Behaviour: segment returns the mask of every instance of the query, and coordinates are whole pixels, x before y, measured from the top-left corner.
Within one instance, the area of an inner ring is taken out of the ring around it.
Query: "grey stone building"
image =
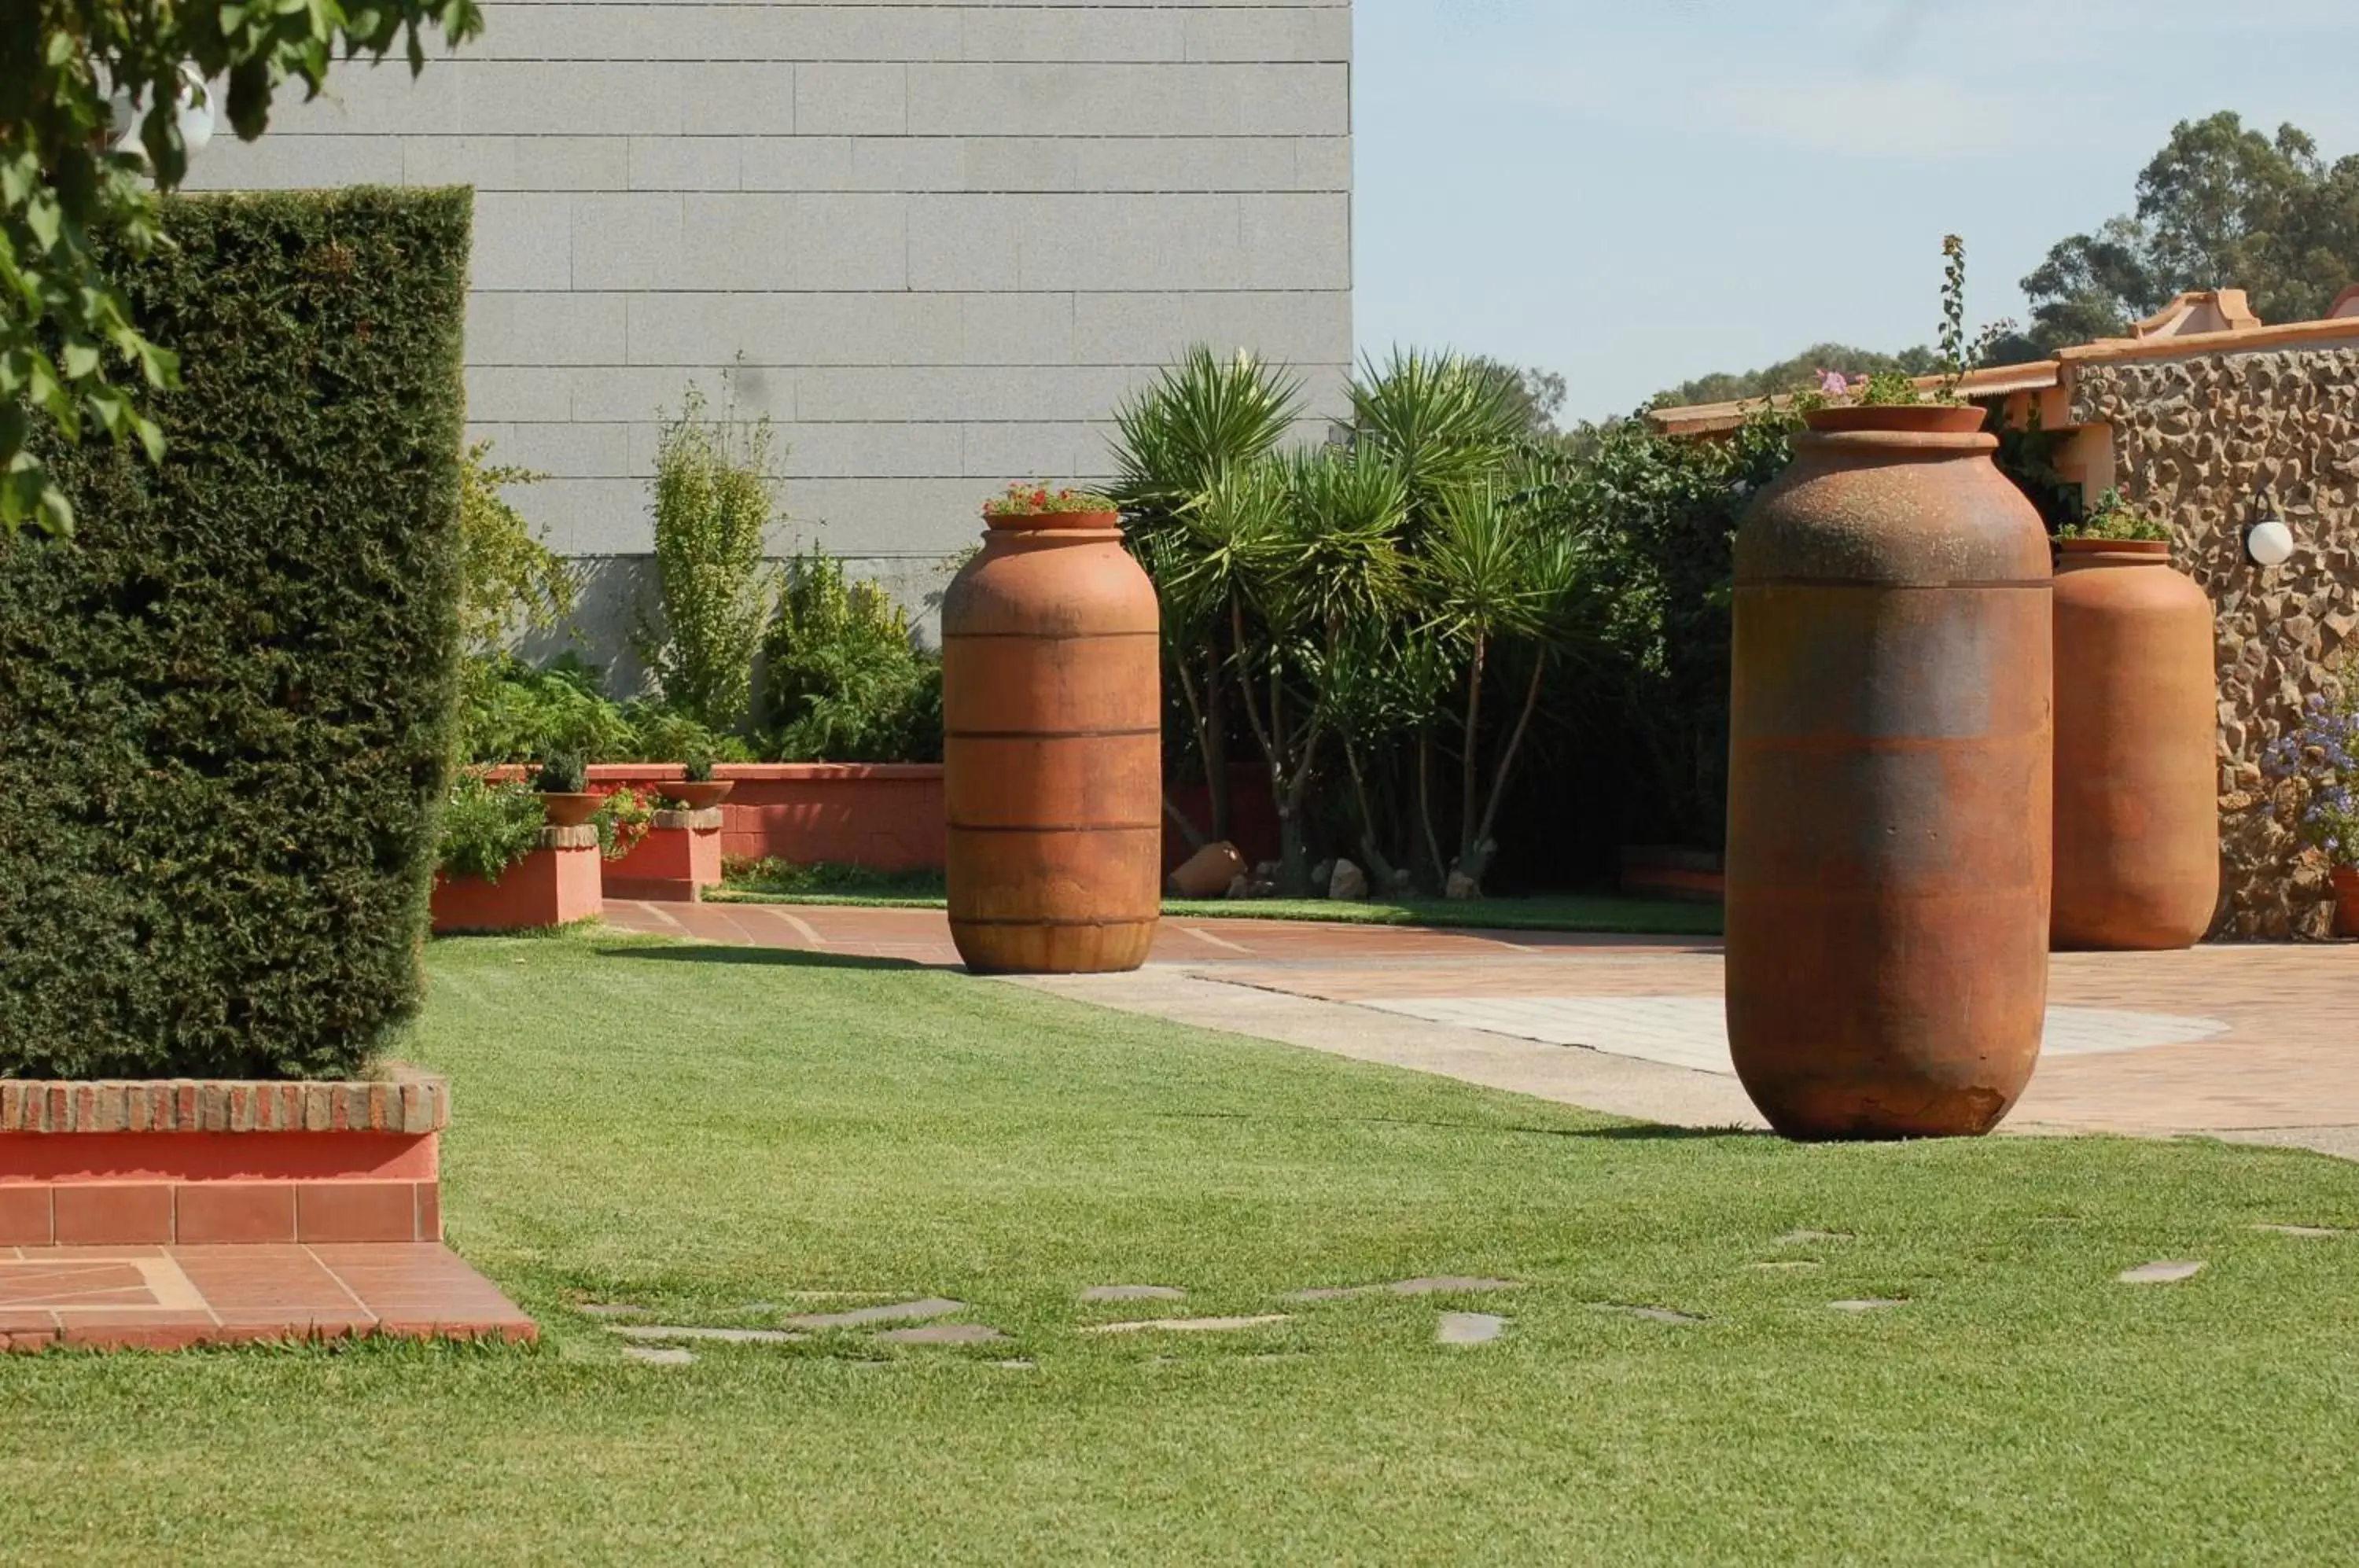
[[[916,603],[978,530],[980,499],[1012,479],[1102,476],[1109,417],[1122,397],[1190,343],[1248,349],[1296,366],[1311,387],[1316,427],[1336,408],[1352,354],[1350,0],[870,0],[865,5],[741,0],[490,0],[486,36],[412,82],[404,65],[338,70],[322,101],[282,112],[258,144],[218,140],[194,169],[193,187],[245,188],[378,183],[473,185],[477,219],[468,328],[469,419],[501,460],[550,475],[514,495],[558,549],[588,563],[594,587],[584,622],[611,653],[652,533],[647,504],[658,409],[677,407],[688,382],[775,420],[786,445],[787,511],[779,551],[813,539]]]

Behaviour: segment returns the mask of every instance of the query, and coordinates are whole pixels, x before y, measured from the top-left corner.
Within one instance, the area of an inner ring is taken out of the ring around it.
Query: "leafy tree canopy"
[[[162,452],[162,431],[138,408],[136,387],[176,384],[175,356],[145,338],[93,254],[93,240],[105,235],[135,257],[161,243],[157,191],[176,188],[187,169],[182,113],[214,109],[217,82],[227,124],[245,140],[263,134],[276,93],[292,79],[316,96],[336,55],[380,58],[403,42],[413,73],[424,67],[426,27],[456,44],[482,29],[475,0],[9,0],[0,6],[0,536],[27,524],[61,534],[71,527],[71,508],[32,446],[36,420],[75,441],[92,424],[118,441],[137,441],[152,458]]]
[[[1501,387],[1519,423],[1521,433],[1535,438],[1559,434],[1557,420],[1567,397],[1567,386],[1563,376],[1538,367],[1516,367],[1496,359],[1477,356],[1465,361],[1473,373]]]

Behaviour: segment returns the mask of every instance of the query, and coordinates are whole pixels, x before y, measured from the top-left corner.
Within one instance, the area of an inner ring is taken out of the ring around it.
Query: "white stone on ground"
[[[1839,1300],[1829,1303],[1833,1310],[1854,1313],[1864,1313],[1885,1308],[1907,1304],[1903,1299],[1871,1298]]]
[[[1155,1319],[1113,1323],[1087,1327],[1082,1332],[1092,1334],[1122,1334],[1153,1330],[1175,1332],[1229,1332],[1290,1321],[1290,1314],[1264,1314],[1253,1316]]]
[[[608,1332],[634,1341],[694,1340],[737,1344],[771,1344],[798,1342],[810,1337],[804,1334],[775,1330],[685,1325],[628,1324],[609,1327]]]
[[[692,1364],[696,1358],[692,1353],[683,1348],[632,1345],[623,1347],[622,1355],[627,1359],[649,1365],[674,1366]]]
[[[1507,1320],[1502,1316],[1486,1313],[1452,1312],[1440,1314],[1437,1328],[1437,1343],[1451,1345],[1473,1345],[1489,1343],[1499,1338],[1506,1329]]]
[[[1176,1288],[1156,1285],[1102,1285],[1086,1288],[1080,1292],[1079,1300],[1085,1302],[1143,1300],[1182,1300],[1186,1291]]]
[[[863,1326],[870,1323],[900,1321],[919,1321],[949,1315],[965,1310],[962,1302],[941,1298],[929,1298],[908,1301],[855,1309],[838,1312],[801,1315],[786,1320],[792,1327],[820,1329]]]
[[[1003,1341],[1006,1336],[995,1329],[981,1324],[944,1324],[937,1323],[881,1333],[875,1337],[882,1342],[920,1345],[973,1345]]]
[[[1660,1323],[1674,1324],[1694,1324],[1707,1321],[1702,1316],[1658,1307],[1604,1302],[1592,1303],[1593,1310]]]
[[[2124,1270],[2116,1277],[2118,1281],[2126,1284],[2151,1284],[2178,1282],[2191,1278],[2205,1267],[2204,1262],[2197,1260],[2158,1260]]]
[[[2337,1228],[2301,1225],[2265,1224],[2254,1225],[2254,1230],[2292,1236],[2312,1238],[2328,1238],[2345,1234]]]

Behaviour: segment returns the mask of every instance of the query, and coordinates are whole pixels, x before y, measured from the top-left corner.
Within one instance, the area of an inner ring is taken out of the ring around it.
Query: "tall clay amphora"
[[[2047,539],[2036,510],[1995,467],[1979,408],[1937,406],[1836,408],[1810,414],[1790,467],[1750,506],[1736,539],[1729,824],[1725,867],[1726,1014],[1735,1068],[1750,1096],[1779,1133],[1806,1139],[1981,1134],[1996,1125],[2027,1084],[2039,1051],[2046,992],[2051,837],[2051,577]]]
[[[952,939],[971,969],[990,973],[1088,973],[1134,970],[1146,959],[1159,916],[1162,843],[1158,608],[1152,583],[1125,549],[1114,512],[988,516],[984,546],[951,583],[942,604],[948,896]]]
[[[2060,542],[2055,585],[2056,779],[2052,942],[2057,948],[2175,949],[2200,942],[2214,917],[2218,898],[2220,846],[2215,753],[2217,718],[2212,605],[2198,583],[2170,567],[2166,541],[2070,539]]]

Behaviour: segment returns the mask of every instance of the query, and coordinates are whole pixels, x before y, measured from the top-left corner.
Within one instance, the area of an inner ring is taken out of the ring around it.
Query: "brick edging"
[[[447,1079],[401,1067],[382,1081],[274,1082],[183,1079],[51,1081],[0,1079],[0,1134],[373,1132],[418,1137],[440,1131],[450,1120],[450,1093]]]

